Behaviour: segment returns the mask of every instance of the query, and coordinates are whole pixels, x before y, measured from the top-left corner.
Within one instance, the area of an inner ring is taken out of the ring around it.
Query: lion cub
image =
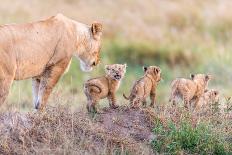
[[[146,99],[149,95],[150,96],[151,102],[150,106],[153,107],[156,101],[156,88],[158,84],[161,79],[161,70],[159,67],[155,66],[151,66],[147,67],[143,67],[145,73],[143,77],[136,81],[133,86],[130,94],[128,98],[124,93],[123,95],[125,99],[130,100],[130,105],[133,107],[138,107],[140,102],[142,102],[146,107]]]
[[[120,64],[115,64],[111,65],[106,65],[105,67],[105,71],[106,75],[101,77],[91,79],[87,81],[84,85],[84,92],[87,98],[87,108],[88,112],[94,111],[98,111],[97,110],[95,106],[99,101],[99,100],[107,97],[109,101],[110,106],[113,108],[117,108],[115,94],[118,88],[119,88],[120,82],[126,72],[126,68],[127,66],[125,63],[124,65]]]
[[[194,75],[192,74],[190,75],[191,79],[189,79],[179,78],[174,80],[171,85],[172,86],[171,91],[171,95],[169,99],[169,102],[172,102],[174,106],[176,103],[176,97],[181,97],[184,101],[185,106],[187,109],[190,105],[190,102],[194,100],[195,102],[195,104],[196,106],[200,98],[204,93],[205,90],[208,85],[208,83],[211,78],[211,76],[210,75],[198,74]]]
[[[208,106],[213,103],[219,102],[219,91],[212,89],[210,90],[205,90],[204,94],[200,97],[198,104],[197,103],[196,107],[199,111],[200,108],[206,108],[204,107]]]

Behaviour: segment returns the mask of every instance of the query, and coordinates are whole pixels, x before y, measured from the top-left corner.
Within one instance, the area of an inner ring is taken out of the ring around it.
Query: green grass
[[[157,120],[157,124],[153,131],[157,138],[153,140],[151,144],[154,150],[158,152],[158,153],[177,154],[184,152],[188,154],[219,154],[217,155],[229,154],[226,149],[226,145],[228,145],[221,137],[221,136],[216,133],[212,132],[210,127],[205,124],[199,124],[195,127],[193,127],[189,121],[182,121],[178,127],[175,123],[174,123],[170,121],[167,127],[165,127],[158,121]]]
[[[121,38],[103,42],[105,47],[102,49],[107,52],[104,52],[111,62],[115,62],[122,63],[126,62],[133,65],[140,65],[157,64],[165,63],[169,66],[178,65],[186,66],[191,66],[198,63],[201,59],[197,58],[198,52],[199,54],[201,53],[196,50],[196,48],[192,49],[189,50],[191,51],[186,51],[185,48],[178,43],[176,42],[172,43],[166,42],[159,44],[149,42],[141,41],[126,41]],[[191,61],[194,63],[189,63]]]

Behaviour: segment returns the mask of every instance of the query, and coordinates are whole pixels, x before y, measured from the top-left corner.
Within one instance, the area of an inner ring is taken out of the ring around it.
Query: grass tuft
[[[230,141],[226,140],[228,138],[225,135],[226,132],[219,132],[218,130],[229,128],[226,125],[222,126],[218,125],[223,123],[218,121],[223,119],[223,121],[227,122],[229,118],[225,119],[223,115],[217,115],[213,114],[207,115],[206,112],[203,116],[199,114],[193,113],[189,113],[185,111],[178,111],[176,108],[176,112],[172,109],[169,114],[166,114],[165,121],[159,118],[155,122],[156,126],[153,128],[153,132],[156,136],[151,143],[153,150],[159,153],[170,154],[216,154],[220,155],[227,154],[231,153],[232,149]],[[215,117],[219,118],[217,121]]]

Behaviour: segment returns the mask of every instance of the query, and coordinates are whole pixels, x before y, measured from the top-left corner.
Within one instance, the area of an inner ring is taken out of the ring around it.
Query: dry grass
[[[162,132],[170,132],[169,126],[171,121],[176,128],[175,131],[182,126],[182,121],[184,120],[189,122],[192,129],[199,129],[199,124],[203,123],[205,127],[212,132],[205,132],[201,134],[211,137],[220,137],[220,148],[226,152],[232,151],[231,141],[232,129],[232,125],[230,121],[232,119],[232,115],[231,111],[224,112],[216,111],[212,111],[197,113],[190,113],[180,107],[173,107],[160,105],[154,110],[149,108],[141,109],[132,109],[122,106],[117,109],[104,108],[100,114],[88,114],[85,110],[81,109],[72,111],[67,106],[49,107],[44,112],[30,112],[26,114],[15,112],[10,112],[1,114],[0,119],[0,153],[3,154],[155,154],[157,150],[156,146],[152,151],[151,142],[155,140],[159,140],[161,136],[168,139],[169,135],[165,135],[165,137],[153,131],[159,130],[159,123],[163,125]],[[200,147],[204,149],[204,151],[212,151],[213,145],[219,145],[207,141],[202,143],[203,146],[195,146],[192,151],[198,152],[197,148]],[[175,148],[172,153],[179,152],[183,152],[188,153],[188,148],[185,149]],[[196,137],[191,137],[190,141],[195,138]],[[188,135],[192,133],[184,133]],[[169,139],[167,143],[171,140]]]
[[[50,107],[45,111],[41,113],[31,113],[25,114],[14,112],[1,115],[0,120],[0,145],[0,153],[3,154],[76,154],[113,154],[120,153],[124,154],[128,153],[137,154],[148,154],[152,152],[149,142],[153,139],[152,129],[154,124],[151,115],[147,112],[143,110],[132,110],[125,107],[121,107],[116,110],[108,109],[104,109],[104,113],[96,115],[92,117],[82,110],[72,112],[67,107],[61,106],[55,107],[57,108]]]

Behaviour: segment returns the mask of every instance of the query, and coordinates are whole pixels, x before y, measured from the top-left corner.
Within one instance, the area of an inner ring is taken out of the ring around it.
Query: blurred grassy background
[[[67,16],[83,23],[90,24],[94,21],[99,21],[103,23],[104,27],[104,31],[101,58],[102,56],[102,64],[95,68],[94,72],[88,73],[81,72],[79,68],[79,62],[74,59],[68,73],[63,76],[50,98],[50,105],[61,104],[67,104],[74,107],[80,106],[85,102],[85,98],[82,89],[83,82],[89,78],[104,74],[104,65],[112,63],[128,63],[128,68],[127,73],[117,94],[119,99],[119,103],[124,104],[128,102],[122,99],[122,92],[128,94],[133,81],[143,74],[142,65],[157,65],[162,68],[164,81],[160,83],[157,91],[159,104],[167,102],[170,90],[170,84],[171,80],[177,77],[189,77],[189,73],[207,73],[212,74],[214,78],[210,83],[210,87],[218,89],[222,92],[222,96],[231,96],[232,92],[232,72],[231,68],[232,64],[232,14],[231,10],[232,5],[232,1],[228,0],[146,0],[120,0],[116,1],[112,0],[32,0],[9,0],[7,1],[2,1],[0,7],[0,24],[29,22],[49,17],[58,13],[62,13]],[[31,90],[31,80],[14,82],[8,98],[8,103],[3,106],[6,108],[16,108],[25,111],[33,109]]]

